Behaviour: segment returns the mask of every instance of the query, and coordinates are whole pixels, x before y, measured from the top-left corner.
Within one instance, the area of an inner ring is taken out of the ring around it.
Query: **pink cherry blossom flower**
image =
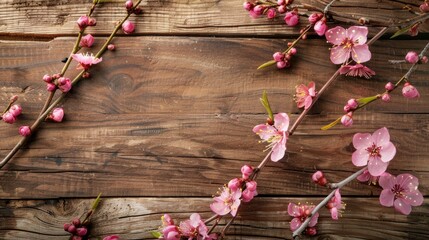
[[[199,239],[200,235],[201,236],[205,239],[209,238],[208,233],[207,235],[208,229],[207,227],[201,219],[200,215],[197,213],[193,213],[190,217],[190,219],[185,221],[181,222],[179,227],[181,231],[183,236],[188,237],[189,237],[189,240],[195,239],[195,238]]]
[[[369,68],[361,64],[357,64],[355,65],[346,65],[341,67],[340,70],[340,74],[342,74],[348,76],[357,77],[355,76],[364,77],[367,79],[368,79],[375,75],[375,72]]]
[[[342,27],[338,26],[328,30],[325,35],[327,40],[335,46],[331,50],[330,60],[335,64],[342,64],[348,61],[351,55],[352,59],[359,64],[369,61],[371,58],[371,53],[368,48],[368,45],[366,44],[368,31],[367,27],[359,26],[353,26],[347,29],[347,30]]]
[[[290,224],[290,228],[292,232],[298,229],[302,224],[310,215],[312,210],[313,210],[314,206],[311,206],[303,204],[299,204],[297,205],[293,203],[289,203],[288,208],[288,214],[293,217],[295,217],[291,220]],[[317,223],[319,215],[319,213],[315,213],[312,217],[308,225],[308,227],[314,227]]]
[[[417,89],[412,85],[408,82],[407,81],[404,85],[403,89],[402,87],[402,92],[403,96],[410,99],[415,98],[421,97]]]
[[[135,30],[135,26],[131,21],[127,20],[122,24],[122,29],[125,34],[130,34],[134,32]]]
[[[336,189],[334,196],[331,198],[327,205],[327,207],[329,210],[331,214],[332,219],[337,220],[338,220],[338,213],[345,209],[345,205],[341,200],[341,195],[339,191],[339,189]]]
[[[64,116],[64,112],[63,108],[55,108],[49,116],[49,119],[51,119],[56,122],[62,122]]]
[[[119,240],[120,239],[119,236],[115,235],[111,235],[110,236],[106,236],[106,237],[102,239],[104,240]]]
[[[291,11],[287,12],[284,18],[285,23],[289,26],[296,26],[299,22],[299,16],[297,12],[295,11]]]
[[[418,206],[422,205],[423,201],[423,196],[418,189],[419,182],[417,178],[410,174],[401,174],[396,177],[390,174],[387,174],[380,177],[379,182],[380,185],[383,189],[380,195],[380,201],[381,205],[388,207],[394,206],[395,209],[399,212],[406,215],[410,214],[411,210],[411,206]]]
[[[89,48],[93,45],[94,41],[94,37],[90,34],[85,35],[87,36],[82,37],[80,43],[79,42],[80,47],[85,47]]]
[[[72,57],[75,61],[76,60],[79,64],[77,69],[82,69],[87,70],[93,65],[100,63],[102,60],[102,58],[96,58],[93,54],[89,55],[88,53],[84,54],[81,53],[77,54],[73,54]]]
[[[31,130],[29,126],[21,126],[19,129],[19,134],[24,137],[26,137],[30,135],[31,135]]]
[[[277,113],[274,118],[274,126],[266,124],[262,124],[258,125],[253,128],[253,132],[260,136],[263,141],[269,143],[268,148],[272,148],[271,160],[276,162],[283,158],[286,150],[286,144],[288,136],[289,118],[286,113]]]
[[[310,107],[312,103],[312,99],[316,96],[315,84],[312,80],[307,86],[303,84],[296,86],[296,93],[294,96],[295,102],[297,103],[297,107],[300,108],[304,107],[304,109],[308,109]]]
[[[232,191],[232,190],[226,187],[224,187],[222,192],[221,192],[220,196],[216,197],[214,197],[214,201],[210,206],[211,210],[217,214],[222,216],[231,213],[232,216],[236,216],[238,208],[241,203],[241,202],[240,198],[242,194],[241,189],[237,189],[236,191]]]
[[[373,176],[379,176],[383,174],[386,170],[390,160],[392,160],[396,153],[396,147],[390,141],[390,136],[387,128],[383,127],[384,128],[379,129],[372,134],[366,133],[358,133],[354,135],[353,140],[353,145],[356,149],[352,156],[352,161],[354,165],[359,167],[368,165],[368,169],[369,173]]]

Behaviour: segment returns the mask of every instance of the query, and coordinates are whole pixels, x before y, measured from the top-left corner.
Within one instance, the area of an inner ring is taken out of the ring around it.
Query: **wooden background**
[[[298,54],[291,69],[280,71],[275,69],[255,70],[258,65],[271,58],[272,53],[285,48],[286,42],[299,34],[299,28],[287,28],[281,20],[251,19],[242,8],[242,0],[150,0],[143,3],[145,14],[137,20],[137,34],[115,38],[117,51],[105,53],[101,64],[91,70],[93,77],[80,83],[62,105],[67,113],[63,123],[47,123],[32,137],[32,142],[16,155],[0,172],[0,239],[69,239],[61,225],[85,211],[99,192],[103,192],[103,201],[93,220],[92,236],[99,237],[115,233],[126,239],[147,239],[159,225],[162,213],[170,213],[176,221],[186,219],[194,211],[206,218],[211,216],[209,205],[213,194],[230,179],[240,175],[240,167],[245,164],[257,165],[264,156],[263,147],[250,129],[265,120],[264,110],[258,100],[263,90],[267,89],[274,112],[287,112],[294,120],[300,112],[292,101],[295,85],[313,80],[319,88],[337,69],[328,59],[329,45],[322,39],[313,36],[298,46]],[[405,73],[408,66],[387,64],[388,59],[400,59],[410,50],[420,51],[427,42],[428,34],[417,37],[389,40],[387,35],[371,47],[373,57],[368,65],[378,74],[370,80],[341,77],[320,99],[288,142],[287,157],[278,163],[269,163],[260,176],[258,184],[259,197],[243,206],[235,223],[230,229],[228,239],[285,239],[291,236],[287,206],[289,202],[308,202],[317,204],[328,191],[311,183],[310,176],[316,169],[325,171],[331,180],[339,181],[358,169],[351,164],[352,137],[355,132],[371,132],[383,126],[388,127],[398,151],[388,170],[393,173],[410,173],[420,178],[420,191],[428,197],[429,191],[429,104],[428,65],[421,66],[412,76],[412,83],[419,89],[421,96],[418,100],[407,100],[397,91],[389,104],[377,102],[356,114],[353,128],[338,127],[323,132],[319,128],[342,114],[343,105],[349,98],[373,95],[381,91],[387,81],[396,81]],[[16,125],[0,124],[0,156],[4,157],[18,140],[17,127],[34,121],[47,95],[42,79],[43,74],[59,72],[63,65],[61,61],[72,48],[77,29],[75,22],[90,6],[89,0],[3,0],[0,4],[0,102],[3,107],[12,95],[19,95],[24,112]],[[330,220],[329,212],[324,209],[319,220],[317,239],[428,239],[429,199],[407,217],[380,205],[378,199],[379,189],[354,182],[342,191],[347,208],[338,222]],[[347,21],[364,16],[374,22],[406,19],[414,15],[401,9],[407,1],[415,10],[422,1],[349,0],[334,4],[332,10],[338,20]],[[95,50],[99,48],[115,24],[124,15],[123,0],[117,0],[96,9],[97,26],[89,30],[97,36]],[[302,0],[302,2],[321,7],[329,1]],[[67,76],[76,74],[73,64]],[[371,28],[371,36],[379,29]]]

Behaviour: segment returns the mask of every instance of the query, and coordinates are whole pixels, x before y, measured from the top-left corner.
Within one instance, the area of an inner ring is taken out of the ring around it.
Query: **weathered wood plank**
[[[285,26],[283,19],[279,18],[273,21],[265,19],[251,19],[242,7],[243,0],[197,0],[187,1],[179,0],[173,1],[155,0],[143,1],[144,16],[137,19],[137,34],[188,35],[236,35],[286,36],[299,33],[299,27],[293,28]],[[75,22],[78,17],[86,13],[92,1],[82,0],[65,0],[57,1],[37,0],[33,1],[17,0],[5,0],[0,3],[0,35],[37,36],[55,36],[75,34],[77,29]],[[421,0],[399,1],[390,1],[368,0],[364,2],[355,0],[353,1],[342,1],[333,5],[331,9],[335,14],[337,19],[341,21],[348,21],[362,17],[366,17],[372,22],[390,22],[393,15],[396,20],[402,20],[416,16],[402,9],[406,4],[417,12]],[[113,0],[95,11],[97,22],[96,33],[109,34],[117,20],[123,17],[125,10],[123,6],[124,0]],[[294,1],[298,4],[303,3],[321,8],[330,1],[326,0],[308,0],[306,1]],[[302,18],[302,25],[307,24],[306,20]],[[422,30],[427,31],[427,25]]]
[[[429,223],[429,203],[428,199],[423,206],[413,208],[413,211],[408,217],[395,212],[393,208],[385,208],[380,205],[378,198],[344,198],[347,208],[338,222],[330,219],[329,213],[326,209],[322,210],[318,225],[318,239],[415,239],[428,239],[427,227]],[[188,198],[182,199],[160,198],[121,198],[122,199],[104,199],[92,220],[94,228],[91,232],[94,237],[100,237],[110,234],[118,234],[125,239],[145,239],[150,238],[150,231],[157,230],[163,213],[170,213],[176,221],[185,220],[192,212],[199,212],[204,219],[212,215],[208,206],[212,200],[205,198]],[[74,199],[70,200],[54,200],[0,201],[0,238],[5,240],[34,239],[67,239],[67,235],[62,228],[63,224],[80,215],[90,206],[91,200]],[[321,198],[257,198],[253,202],[243,205],[237,219],[230,229],[228,239],[281,239],[290,238],[289,222],[291,218],[287,215],[287,203],[292,202],[303,202],[308,201],[317,203]],[[225,225],[225,220],[221,220],[221,226]]]

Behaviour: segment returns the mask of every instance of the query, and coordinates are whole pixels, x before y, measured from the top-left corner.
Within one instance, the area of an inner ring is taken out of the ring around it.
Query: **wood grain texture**
[[[292,28],[285,25],[281,16],[274,20],[260,19],[251,19],[242,7],[243,0],[176,0],[172,1],[160,0],[143,1],[144,16],[136,19],[138,25],[136,34],[187,35],[213,35],[282,36],[295,35],[299,33],[299,27]],[[63,0],[59,1],[37,0],[32,1],[20,0],[5,0],[0,2],[0,35],[7,36],[47,37],[76,34],[76,20],[88,10],[92,1],[82,0]],[[341,1],[333,5],[331,9],[335,14],[335,20],[350,22],[352,18],[356,21],[361,17],[365,17],[372,22],[383,22],[400,21],[416,16],[402,8],[406,5],[410,6],[416,12],[422,1],[418,0],[403,1],[371,0],[364,1],[354,0],[352,1]],[[112,0],[96,10],[94,15],[97,19],[96,30],[89,30],[98,34],[106,34],[110,33],[115,23],[124,16],[125,11],[122,0]],[[294,1],[298,4],[303,3],[322,9],[330,0],[310,0],[308,1]],[[425,33],[429,29],[427,24],[420,29]],[[303,17],[300,21],[303,27],[308,22]]]
[[[346,198],[342,200],[348,204],[339,221],[332,221],[328,210],[322,209],[317,227],[319,235],[315,239],[390,239],[394,240],[409,239],[427,239],[427,234],[426,228],[429,223],[429,201],[426,200],[424,205],[413,209],[412,215],[405,216],[395,212],[393,208],[380,207],[378,198]],[[170,213],[176,222],[187,219],[194,212],[200,213],[204,219],[212,216],[208,207],[212,200],[206,198],[125,198],[117,199],[116,198],[103,200],[98,211],[92,218],[93,225],[92,236],[101,237],[110,234],[118,234],[124,239],[146,239],[151,238],[150,231],[156,230],[161,224],[160,217],[165,213]],[[67,239],[67,234],[62,228],[63,224],[80,215],[90,206],[92,200],[72,199],[50,200],[0,201],[0,238],[7,240],[32,239],[36,240]],[[250,203],[244,205],[235,223],[230,229],[228,239],[284,239],[290,237],[289,222],[292,218],[287,215],[287,206],[289,202],[296,202],[309,201],[317,204],[320,198],[258,198]],[[224,225],[227,220],[222,220],[220,226]]]

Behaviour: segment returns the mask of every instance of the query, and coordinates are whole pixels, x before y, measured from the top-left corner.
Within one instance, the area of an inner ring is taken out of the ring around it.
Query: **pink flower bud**
[[[317,21],[315,25],[314,24],[314,29],[316,33],[320,36],[323,36],[325,33],[328,27],[326,23],[326,20],[324,19]]]
[[[315,172],[312,176],[312,181],[321,186],[326,186],[327,182],[328,182],[323,173],[324,172],[319,171]]]
[[[129,10],[133,7],[133,1],[129,0],[125,2],[125,7],[128,11]]]
[[[311,24],[315,24],[317,22],[322,19],[323,15],[322,13],[312,13],[309,17],[308,19]]]
[[[90,34],[85,35],[87,36],[82,37],[79,45],[81,46],[79,47],[85,47],[89,48],[93,45],[94,41],[94,37]]]
[[[420,23],[415,23],[417,24],[413,25],[409,31],[410,36],[417,36],[419,32],[419,29],[418,29],[420,25]]]
[[[287,61],[280,61],[276,63],[276,65],[278,69],[282,69],[288,67],[289,65]]]
[[[47,83],[53,82],[51,81],[53,80],[51,76],[47,74],[46,73],[43,77],[43,81],[45,81]]]
[[[62,122],[64,116],[64,112],[63,108],[55,108],[49,116],[49,119],[51,119],[56,122]],[[80,224],[74,224],[77,226]]]
[[[86,79],[91,77],[91,74],[88,72],[84,72],[82,76],[82,78],[85,78]]]
[[[165,235],[165,239],[174,239],[172,240],[180,239],[180,233],[177,227],[178,226],[171,225],[162,229],[162,233],[164,237]]]
[[[95,18],[89,18],[88,21],[88,26],[96,26],[96,22],[97,23]]]
[[[253,172],[253,167],[248,165],[244,165],[241,169],[242,177],[244,179],[248,179],[249,177]]]
[[[421,61],[424,65],[425,64],[428,62],[428,57],[427,56],[423,56],[421,59]]]
[[[284,54],[280,52],[277,52],[273,54],[273,59],[277,62],[283,61],[283,60],[285,56]]]
[[[405,57],[405,60],[410,63],[414,64],[418,62],[419,61],[419,57],[417,53],[413,51],[410,51],[410,53],[409,51]]]
[[[282,14],[286,12],[287,10],[286,6],[284,5],[282,5],[278,7],[277,10],[280,14]]]
[[[422,12],[429,12],[429,3],[424,3],[419,6],[421,7],[419,7]]]
[[[109,44],[107,47],[108,50],[113,51],[116,49],[115,45],[113,44]]]
[[[296,11],[290,11],[288,12],[287,12],[284,19],[286,24],[289,26],[296,26],[299,22],[299,17]]]
[[[272,19],[275,18],[276,14],[276,10],[273,8],[271,8],[267,10],[266,14],[268,19]]]
[[[228,184],[228,188],[232,190],[233,191],[235,191],[241,187],[242,182],[239,180],[241,179],[235,178],[231,180],[230,180]]]
[[[391,98],[389,94],[387,93],[383,95],[381,99],[383,100],[381,101],[388,102],[389,102]]]
[[[76,234],[76,229],[75,225],[70,225],[67,231],[70,233],[74,234],[75,232]]]
[[[349,99],[347,103],[347,104],[350,108],[352,110],[356,109],[358,107],[358,103],[356,99]]]
[[[79,218],[75,218],[72,220],[72,224],[77,227],[81,225],[81,222]]]
[[[412,85],[408,82],[406,83],[405,83],[403,88],[402,91],[403,96],[410,99],[419,97],[420,95],[417,89]]]
[[[122,29],[125,34],[130,34],[134,32],[135,28],[134,24],[131,21],[127,20],[122,24]]]
[[[315,227],[308,227],[307,229],[306,227],[305,233],[306,235],[311,236],[315,236],[317,233],[317,231]]]
[[[254,6],[252,3],[248,2],[244,2],[243,4],[243,8],[248,11],[252,10]]]
[[[82,240],[82,237],[74,235],[71,240]]]
[[[343,108],[346,113],[351,111],[350,106],[349,105],[345,105],[344,108]]]
[[[257,186],[257,182],[255,181],[250,181],[246,183],[246,189],[248,189],[250,191],[256,191]]]
[[[161,217],[162,221],[164,227],[165,226],[174,225],[174,221],[173,220],[169,214],[164,214],[162,218]]]
[[[263,15],[262,14],[265,9],[263,6],[259,5],[258,5],[254,7],[253,10],[254,14],[257,16]]]
[[[77,21],[77,23],[80,28],[81,29],[82,29],[88,26],[89,21],[88,16],[84,15],[86,16],[81,16]]]
[[[119,240],[119,236],[115,235],[109,235],[111,236],[106,236],[106,237],[102,239],[104,240]]]
[[[14,104],[16,105],[11,106],[9,110],[10,113],[15,117],[19,116],[22,112],[22,109],[20,105]]]
[[[256,197],[257,193],[256,191],[251,191],[248,189],[247,189],[242,192],[242,201],[245,202],[250,202],[254,197],[255,195]]]
[[[61,74],[59,73],[55,73],[57,74],[53,74],[52,77],[53,79],[57,79],[61,77]]]
[[[392,91],[395,87],[395,85],[393,83],[389,82],[385,85],[385,89],[388,91]]]
[[[31,135],[31,130],[29,126],[21,126],[19,129],[19,134],[24,137],[26,137],[30,135]]]
[[[13,124],[16,120],[15,116],[8,111],[9,112],[4,113],[2,116],[2,120],[7,123],[9,124]]]
[[[55,84],[51,83],[47,83],[47,89],[46,87],[47,91],[48,91],[52,92],[56,90],[57,86]]]
[[[348,127],[352,126],[353,122],[352,116],[352,112],[348,112],[350,113],[343,115],[341,119],[341,123],[346,127]]]
[[[285,0],[277,0],[277,4],[280,5],[285,5]]]
[[[70,91],[70,90],[72,87],[71,80],[68,78],[64,77],[60,77],[58,80],[58,87],[61,91],[65,93],[66,92]]]
[[[68,227],[69,228],[71,224],[69,223],[65,223],[64,226],[63,226],[65,231],[68,231]]]
[[[77,228],[76,233],[78,236],[82,236],[82,237],[86,235],[88,231],[87,230],[87,229],[83,227],[81,228]]]
[[[295,48],[291,48],[288,53],[291,55],[296,55],[297,51],[297,49]]]
[[[137,15],[139,15],[143,13],[143,12],[142,8],[138,7],[135,8],[133,13]]]

